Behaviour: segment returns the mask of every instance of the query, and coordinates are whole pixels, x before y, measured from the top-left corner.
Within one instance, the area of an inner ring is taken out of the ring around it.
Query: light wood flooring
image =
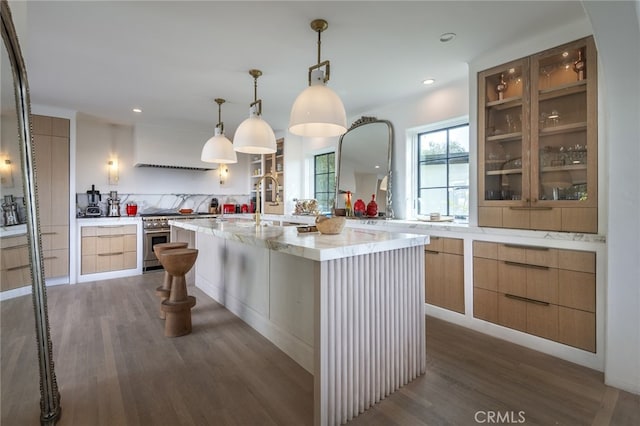
[[[62,409],[61,425],[311,425],[313,420],[312,376],[239,319],[194,287],[188,289],[198,300],[193,312],[193,334],[177,338],[164,338],[163,323],[157,316],[158,303],[153,291],[162,278],[158,272],[130,278],[48,288],[49,312]],[[427,373],[353,420],[352,425],[475,425],[477,420],[489,424],[487,411],[509,417],[513,421],[524,419],[526,425],[640,425],[640,397],[604,385],[601,373],[428,317],[427,322]],[[1,425],[39,425],[39,387],[31,296],[1,302],[1,341]]]

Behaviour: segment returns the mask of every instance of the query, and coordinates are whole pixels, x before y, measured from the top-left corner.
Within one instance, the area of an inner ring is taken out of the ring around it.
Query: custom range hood
[[[201,161],[202,141],[207,139],[211,136],[207,132],[195,130],[189,130],[167,127],[138,124],[134,130],[134,167],[152,167],[202,171],[215,170],[219,167],[217,163],[209,163]]]

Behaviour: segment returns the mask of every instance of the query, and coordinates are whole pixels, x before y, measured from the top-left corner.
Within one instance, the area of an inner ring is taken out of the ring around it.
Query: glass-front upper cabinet
[[[479,190],[479,225],[484,226],[597,233],[597,68],[594,40],[590,37],[551,49],[517,61],[479,73]]]
[[[523,192],[528,189],[528,169],[522,165],[527,162],[530,143],[528,129],[530,96],[528,88],[529,84],[529,59],[522,59],[480,73],[479,114],[479,127],[480,137],[479,156],[483,172],[480,179],[481,197],[484,201],[500,201],[504,205],[521,205]]]

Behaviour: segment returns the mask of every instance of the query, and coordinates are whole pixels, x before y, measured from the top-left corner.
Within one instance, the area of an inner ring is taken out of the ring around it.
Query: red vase
[[[363,200],[359,199],[355,202],[354,206],[354,210],[355,216],[359,216],[357,217],[364,216],[366,213],[366,206]]]
[[[375,201],[375,194],[372,194],[372,198],[370,202],[368,203],[366,211],[368,217],[377,217],[378,213],[378,207],[376,202]]]

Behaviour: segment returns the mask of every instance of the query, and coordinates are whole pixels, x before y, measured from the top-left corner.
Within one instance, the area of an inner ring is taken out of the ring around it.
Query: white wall
[[[584,1],[583,5],[590,19],[599,56],[599,94],[602,107],[599,111],[600,122],[608,149],[608,182],[605,190],[609,195],[607,234],[608,262],[607,269],[607,303],[606,322],[605,383],[635,393],[640,393],[640,167],[640,51],[640,2],[618,2],[614,3]]]
[[[93,183],[103,193],[115,190],[121,193],[154,194],[168,194],[175,193],[229,195],[249,194],[249,155],[238,153],[238,163],[228,165],[229,172],[228,177],[224,184],[220,184],[218,170],[198,171],[177,169],[134,167],[134,127],[109,123],[88,115],[78,114],[77,121],[77,133],[76,186],[79,193],[89,189]],[[117,185],[110,185],[108,179],[108,161],[112,159],[117,159],[119,168],[119,181]]]

